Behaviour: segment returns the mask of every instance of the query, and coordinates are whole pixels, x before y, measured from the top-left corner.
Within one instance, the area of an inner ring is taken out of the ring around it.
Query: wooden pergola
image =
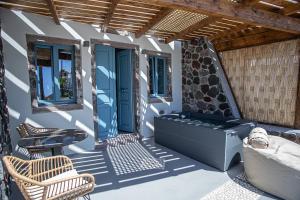
[[[137,38],[145,34],[153,35],[163,39],[166,43],[176,40],[188,40],[202,36],[208,37],[214,43],[217,50],[222,51],[264,44],[296,38],[300,36],[300,0],[265,0],[261,1],[255,0],[149,0],[45,0],[5,0],[0,2],[0,6],[5,8],[22,10],[29,12],[53,17],[54,22],[59,25],[61,20],[69,20],[101,26],[103,31],[122,30],[134,33]]]

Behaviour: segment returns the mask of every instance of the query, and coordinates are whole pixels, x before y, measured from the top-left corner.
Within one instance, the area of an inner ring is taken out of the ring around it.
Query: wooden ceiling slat
[[[145,19],[148,20],[152,18],[152,16],[147,15],[149,16],[147,16],[139,14],[139,15],[134,14],[126,12],[116,12],[118,11],[115,12],[113,17],[119,16],[117,17],[124,17],[122,16],[127,17],[129,17],[141,19]]]
[[[85,13],[89,12],[87,13],[95,15],[100,14],[98,15],[106,14],[106,11],[98,10],[92,10],[84,8],[71,7],[59,6],[61,7],[57,7],[57,12],[69,12],[78,13],[76,12],[86,15],[88,15]]]
[[[215,32],[208,32],[202,29],[194,31],[191,33],[203,33],[211,35],[215,35],[217,33]]]
[[[230,30],[231,28],[225,26],[213,24],[208,25],[213,28],[215,28],[225,30]]]
[[[240,26],[232,27],[230,31],[228,31],[221,33],[216,34],[215,36],[210,39],[215,40],[225,37],[227,34],[232,34],[237,32],[241,30],[241,29],[245,29],[251,26],[249,25],[238,25]]]
[[[79,17],[81,16],[85,17],[89,16],[87,17],[98,18],[103,18],[105,17],[105,13],[89,13],[89,15],[85,15],[87,14],[83,12],[77,12],[79,11],[74,12],[67,10],[69,11],[65,10],[57,10],[57,12],[60,17],[66,15],[75,15]]]
[[[67,4],[70,6],[71,5],[76,5],[89,6],[93,6],[94,8],[98,7],[96,8],[109,8],[109,5],[112,3],[109,1],[95,1],[83,0],[85,1],[79,0],[74,0],[70,1],[66,0],[54,0],[56,5]]]
[[[171,42],[171,41],[176,39],[181,38],[185,35],[199,29],[204,27],[210,24],[211,23],[215,22],[218,19],[214,17],[208,17],[195,24],[178,33],[174,36],[167,39],[166,42],[167,43]]]
[[[99,25],[103,23],[103,19],[102,21],[100,20],[95,20],[81,19],[83,18],[79,19],[81,18],[77,19],[79,18],[67,17],[69,18],[65,18],[65,20],[70,20],[76,22],[84,23],[89,24],[94,24]]]
[[[61,15],[61,17],[63,17],[65,19],[69,18],[76,19],[85,19],[89,20],[87,19],[94,20],[99,20],[104,21],[104,19],[100,17],[96,17],[84,16],[73,15],[75,14],[71,15],[73,14],[64,14],[66,15]]]
[[[139,29],[141,26],[136,25],[127,23],[128,24],[119,23],[115,23],[111,22],[110,25],[118,26],[131,27]]]
[[[258,29],[258,28],[250,30],[249,28],[244,28],[246,29],[241,29],[236,31],[232,31],[225,35],[226,36],[220,37],[219,37],[217,41],[219,42],[223,42],[231,40],[237,38],[239,38],[252,35],[262,33],[269,31],[271,30],[269,29]],[[212,37],[211,38],[212,40]]]
[[[133,6],[139,7],[150,8],[159,10],[163,7],[155,5],[145,2],[141,2],[134,0],[122,0],[121,3],[124,4],[129,4]]]
[[[214,23],[219,24],[220,24],[224,26],[230,27],[230,28],[238,26],[236,24],[232,24],[220,21],[217,21]]]
[[[209,30],[205,30],[202,28],[199,29],[191,32],[202,32],[210,34],[218,34],[218,32]]]
[[[131,32],[132,31],[133,32],[139,29],[137,28],[123,26],[109,25],[108,28],[112,28],[117,30],[121,30],[130,31]]]
[[[116,16],[114,15],[112,19],[113,21],[113,19],[116,20],[121,20],[126,21],[126,20],[134,22],[147,23],[148,21],[149,20],[136,18],[126,17],[127,16],[122,17]]]
[[[141,23],[133,21],[127,20],[117,20],[113,19],[109,22],[113,23],[117,23],[122,24],[122,23],[126,24],[130,24],[138,26],[140,26],[140,27],[145,25],[145,23]]]
[[[144,12],[139,10],[127,9],[120,7],[121,8],[117,7],[116,10],[117,11],[122,13],[123,12],[131,13],[136,14],[145,15],[152,16],[156,14],[152,12]]]
[[[172,9],[166,8],[162,8],[148,23],[135,33],[135,37],[137,37],[138,38],[149,30],[160,21],[172,12]]]
[[[192,32],[194,33],[190,33],[186,35],[195,36],[203,35],[207,36],[211,36],[211,35],[206,33],[202,33],[198,32],[200,33],[196,32],[198,33]]]
[[[99,10],[108,11],[106,10],[110,7],[103,5],[104,6],[96,5],[88,5],[80,3],[76,3],[75,1],[75,3],[66,1],[62,2],[56,2],[55,0],[55,5],[58,7],[62,6],[64,7],[81,8],[89,9],[94,10]]]
[[[202,28],[205,30],[208,30],[206,29],[218,32],[224,32],[224,30],[223,29],[215,28],[208,26]]]
[[[119,3],[118,6],[119,7],[121,7],[127,9],[136,10],[144,12],[149,12],[154,13],[159,11],[160,9],[161,8],[156,9],[158,8],[154,8],[149,6],[150,7],[144,6],[142,6],[132,5],[132,3],[128,4]]]

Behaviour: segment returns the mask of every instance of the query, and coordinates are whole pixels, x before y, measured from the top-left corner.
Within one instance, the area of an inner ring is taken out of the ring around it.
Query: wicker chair
[[[27,123],[22,123],[16,128],[21,138],[27,137],[30,136],[35,136],[48,133],[48,135],[52,131],[59,130],[56,128],[38,128],[31,125]],[[28,151],[30,155],[30,159],[33,158],[34,155],[39,154],[46,152],[50,151],[49,150],[41,149],[35,148],[37,149],[32,149],[28,150]]]
[[[95,181],[93,176],[89,174],[83,174],[79,175],[73,167],[72,161],[68,157],[64,156],[57,156],[46,158],[34,160],[23,160],[13,156],[4,156],[3,161],[9,173],[14,179],[16,183],[23,195],[26,200],[32,199],[39,200],[70,199],[75,199],[82,196],[88,196],[88,194],[94,190]]]
[[[27,136],[31,136],[49,133],[52,134],[50,133],[59,129],[55,128],[38,128],[27,123],[21,123],[17,128],[17,129],[19,133],[22,138]]]

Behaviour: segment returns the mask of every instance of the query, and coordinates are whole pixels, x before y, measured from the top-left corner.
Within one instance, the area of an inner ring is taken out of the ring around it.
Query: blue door
[[[96,88],[97,104],[98,120],[98,133],[99,139],[104,140],[108,138],[113,137],[117,135],[117,120],[116,97],[116,84],[115,61],[115,49],[109,46],[96,45]]]
[[[122,50],[117,52],[116,61],[117,59],[117,77],[118,103],[118,128],[119,130],[129,132],[133,132],[133,121],[134,113],[133,108],[132,93],[133,95],[132,88],[132,74],[133,72],[132,67],[131,50],[127,49],[129,50]]]

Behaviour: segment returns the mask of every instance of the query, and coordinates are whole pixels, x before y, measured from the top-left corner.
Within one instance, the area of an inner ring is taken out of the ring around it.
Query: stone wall
[[[186,41],[182,42],[182,85],[183,107],[183,111],[191,111],[196,112],[213,114],[220,115],[227,117],[232,116],[232,113],[229,105],[228,100],[223,90],[220,79],[217,74],[217,67],[212,57],[212,51],[208,47],[207,41],[203,38],[198,38],[200,39],[190,41]]]
[[[9,116],[7,104],[7,99],[5,83],[5,70],[3,52],[3,47],[2,38],[1,34],[0,35],[0,99],[0,124],[1,128],[0,133],[0,160],[1,158],[0,165],[0,199],[4,200],[8,199],[8,198],[10,194],[10,177],[6,170],[4,170],[2,161],[2,157],[6,155],[10,155],[12,151],[11,139],[9,129]],[[0,33],[1,33],[1,19],[0,21]]]

